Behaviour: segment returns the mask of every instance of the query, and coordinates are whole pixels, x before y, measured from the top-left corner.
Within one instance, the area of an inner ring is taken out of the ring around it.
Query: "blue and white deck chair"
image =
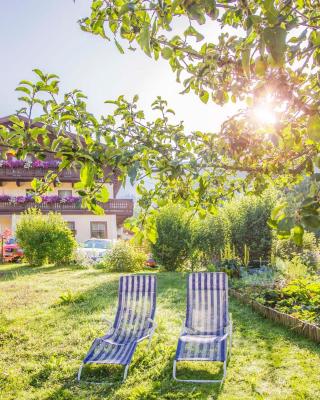
[[[228,278],[226,274],[222,272],[214,273],[204,272],[190,274],[187,279],[187,304],[186,319],[179,339],[173,366],[173,378],[178,381],[186,382],[207,383],[221,383],[225,379],[228,351],[230,352],[231,348],[232,332],[232,326],[231,317],[228,313]],[[176,369],[178,361],[214,361],[223,362],[223,378],[220,380],[189,380],[177,379],[176,374]]]
[[[128,275],[120,278],[118,294],[118,306],[115,319],[112,328],[102,337],[95,339],[83,362],[80,367],[78,374],[78,381],[80,381],[81,374],[83,366],[88,363],[105,364],[117,364],[125,366],[123,380],[127,378],[128,369],[137,344],[144,339],[149,338],[149,345],[156,326],[154,320],[156,305],[156,276],[152,275]]]

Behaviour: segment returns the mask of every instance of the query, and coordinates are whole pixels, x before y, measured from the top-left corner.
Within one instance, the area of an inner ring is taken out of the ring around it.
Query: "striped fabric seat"
[[[151,339],[155,326],[153,319],[154,319],[156,304],[156,277],[152,275],[132,275],[121,277],[119,283],[118,302],[118,306],[115,319],[111,330],[102,337],[95,339],[80,368],[78,376],[79,381],[83,364],[93,363],[108,364],[118,364],[126,366],[124,378],[125,380],[128,368],[137,345],[142,340],[148,337]]]
[[[173,376],[176,380],[176,361],[219,361],[224,363],[224,377],[227,357],[227,342],[229,334],[231,338],[231,332],[228,332],[229,326],[228,303],[228,279],[225,273],[220,272],[218,273],[193,273],[188,276],[187,289],[187,307],[185,324],[181,335],[179,339],[175,357]],[[203,382],[197,380],[192,382]]]

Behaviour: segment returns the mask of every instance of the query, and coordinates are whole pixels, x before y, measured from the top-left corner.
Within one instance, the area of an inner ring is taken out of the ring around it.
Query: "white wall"
[[[63,218],[67,221],[71,221],[75,222],[76,238],[78,242],[83,242],[91,237],[91,222],[95,222],[99,221],[107,222],[107,231],[108,239],[117,239],[117,234],[116,215],[63,215]]]
[[[31,189],[31,183],[29,182],[21,182],[20,185],[21,186],[17,186],[15,182],[2,182],[3,187],[2,185],[0,188],[0,194],[2,195],[17,196],[24,196],[26,195],[26,191],[27,189]],[[72,190],[72,194],[73,196],[77,196],[77,195],[76,191],[72,188],[72,183],[67,182],[63,182],[59,187],[53,187],[52,185],[52,191],[51,191],[46,194],[51,195],[58,195],[58,191],[67,189],[68,190]],[[110,193],[110,198],[113,198],[113,185],[106,185]]]
[[[108,239],[117,239],[117,234],[116,215],[101,215],[103,216],[95,215],[75,215],[70,214],[66,215],[62,215],[63,219],[66,221],[75,223],[76,236],[77,242],[83,242],[91,238],[91,222],[99,221],[107,222],[107,231]],[[12,226],[7,226],[14,232],[15,230],[15,226],[18,222],[21,215],[12,215]],[[0,215],[0,224],[2,228],[1,222],[4,217]]]

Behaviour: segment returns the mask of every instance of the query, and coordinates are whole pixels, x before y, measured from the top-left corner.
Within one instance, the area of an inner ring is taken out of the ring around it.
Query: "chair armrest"
[[[117,343],[113,341],[108,339],[100,338],[100,339],[102,342],[116,346],[126,346],[131,342],[125,343]]]
[[[223,336],[219,336],[214,339],[219,342],[226,340],[229,335],[229,332],[226,332]]]

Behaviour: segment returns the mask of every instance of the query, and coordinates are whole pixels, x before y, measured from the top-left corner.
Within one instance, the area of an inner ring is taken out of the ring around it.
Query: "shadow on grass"
[[[86,269],[73,264],[55,265],[31,266],[27,264],[13,263],[8,264],[4,264],[0,265],[0,281],[9,281],[14,280],[21,276],[25,276],[39,274],[48,274],[53,272],[70,271],[82,271]],[[87,272],[87,276],[88,275],[96,276],[100,274],[105,274],[105,271],[93,269],[93,270]]]

